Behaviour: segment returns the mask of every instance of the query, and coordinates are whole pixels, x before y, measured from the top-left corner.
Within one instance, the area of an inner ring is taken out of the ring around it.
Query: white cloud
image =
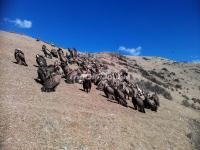
[[[136,48],[127,48],[124,46],[120,46],[118,50],[121,51],[122,51],[129,54],[130,55],[137,56],[141,54],[141,51],[142,47],[140,46]]]
[[[200,56],[196,55],[192,55],[194,56],[190,56],[192,60],[193,63],[200,63]]]
[[[196,59],[191,61],[194,63],[200,63],[200,59]]]
[[[32,26],[32,22],[28,20],[22,20],[17,18],[14,20],[8,19],[10,18],[5,18],[4,21],[11,23],[12,23],[18,27],[21,28],[31,28]]]

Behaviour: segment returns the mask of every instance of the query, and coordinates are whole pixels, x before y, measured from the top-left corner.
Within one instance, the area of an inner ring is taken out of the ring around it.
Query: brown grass
[[[173,93],[175,97],[174,101],[169,101],[162,97],[160,97],[161,106],[157,113],[147,110],[146,114],[141,113],[132,109],[132,103],[128,101],[130,107],[126,108],[109,101],[103,96],[103,92],[97,91],[94,86],[89,94],[79,90],[82,86],[78,84],[66,84],[63,80],[54,93],[43,93],[40,91],[41,85],[37,84],[34,80],[37,76],[35,64],[35,56],[37,53],[42,54],[40,50],[43,43],[27,36],[4,32],[0,32],[0,122],[0,149],[7,150],[60,149],[93,149],[106,149],[125,150],[134,149],[163,150],[170,149],[185,150],[193,149],[192,140],[186,136],[193,130],[189,128],[189,119],[199,120],[199,112],[183,106],[178,103],[179,98]],[[24,51],[28,65],[28,67],[19,66],[11,61],[14,61],[13,52],[15,48],[20,48]],[[119,65],[115,65],[116,69],[121,69]],[[137,76],[143,78],[137,74],[133,74],[133,77]],[[47,63],[53,63],[49,59]]]

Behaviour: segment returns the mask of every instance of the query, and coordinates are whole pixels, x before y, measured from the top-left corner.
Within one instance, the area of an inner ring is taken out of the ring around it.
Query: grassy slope
[[[32,38],[12,33],[0,32],[0,94],[0,143],[1,149],[18,149],[22,150],[31,149],[119,149],[157,149],[161,150],[170,149],[192,149],[191,140],[186,136],[191,132],[189,124],[190,119],[199,120],[199,112],[185,107],[178,103],[181,96],[175,92],[173,93],[174,101],[169,101],[161,97],[161,107],[157,113],[147,110],[146,114],[139,113],[130,108],[125,108],[115,103],[107,101],[102,92],[98,91],[93,87],[92,92],[88,94],[81,91],[81,85],[76,84],[72,85],[67,84],[62,81],[55,93],[40,93],[41,85],[37,84],[33,79],[37,76],[35,64],[35,54],[40,53],[42,42],[37,42]],[[15,48],[20,48],[24,51],[28,65],[30,66],[26,67],[20,66],[13,63],[14,59],[13,53]],[[158,63],[153,63],[156,59],[152,58],[151,63],[143,61],[141,57],[134,58],[141,66],[149,68],[149,67]],[[183,77],[188,80],[193,80],[193,73]],[[177,72],[180,67],[168,66],[168,69],[172,69]],[[197,83],[195,78],[194,83],[190,82],[195,88]],[[194,90],[191,90],[191,95],[195,93],[199,96]],[[104,59],[110,60],[107,54]],[[135,74],[140,79],[141,75]],[[116,67],[115,69],[123,66]]]

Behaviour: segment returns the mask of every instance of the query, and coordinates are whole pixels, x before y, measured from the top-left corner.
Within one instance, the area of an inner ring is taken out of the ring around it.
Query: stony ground
[[[172,101],[167,100],[160,96],[161,106],[157,113],[147,110],[147,114],[143,114],[132,109],[129,101],[130,108],[126,108],[107,100],[102,92],[95,90],[94,85],[89,95],[81,90],[81,85],[77,84],[66,84],[63,80],[54,93],[43,93],[40,91],[41,85],[37,84],[34,80],[37,76],[36,70],[35,55],[40,52],[42,42],[36,42],[35,39],[25,36],[12,33],[0,32],[0,110],[0,148],[3,150],[32,150],[61,149],[66,150],[83,149],[96,150],[94,149],[135,150],[149,150],[153,149],[160,150],[186,150],[195,149],[195,143],[197,150],[200,142],[196,134],[199,129],[198,127],[200,119],[199,111],[184,106],[179,103],[180,97],[177,93],[172,93],[174,97]],[[15,48],[20,48],[24,51],[29,67],[24,67],[13,63],[14,59],[13,53]],[[192,90],[198,97],[198,92]]]

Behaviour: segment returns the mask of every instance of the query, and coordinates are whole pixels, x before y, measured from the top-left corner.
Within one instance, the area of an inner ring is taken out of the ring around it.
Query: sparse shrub
[[[185,95],[182,95],[182,97],[183,97],[187,100],[189,100],[189,97]]]
[[[187,107],[190,107],[197,110],[200,110],[200,100],[195,98],[190,99],[192,100],[183,100],[182,104]]]
[[[126,66],[126,63],[122,61],[117,62],[119,63],[117,64],[122,65]]]
[[[174,84],[168,83],[167,82],[168,87],[172,87],[173,85]]]
[[[150,59],[146,57],[141,57],[145,60],[150,60]]]
[[[132,74],[130,74],[130,80],[133,80],[134,79]]]
[[[151,76],[150,76],[146,78],[153,82],[166,88],[168,88],[170,87],[166,84],[162,82]]]
[[[172,61],[172,65],[175,65],[179,62],[174,61],[173,63]]]
[[[179,83],[180,82],[179,79],[174,79],[174,81]]]
[[[139,66],[136,62],[134,65],[135,67],[139,67]]]
[[[141,68],[139,68],[140,71],[143,77],[144,76],[145,77],[150,76],[150,74],[148,73],[149,72]]]
[[[133,65],[133,63],[127,62],[126,65],[126,67],[131,68],[135,68],[135,64],[134,66],[135,62]]]
[[[115,57],[122,61],[127,61],[127,57],[119,53],[110,52],[109,54],[111,57]]]
[[[172,96],[171,96],[170,92],[169,92],[163,88],[158,85],[155,85],[154,87],[157,93],[162,95],[167,99],[172,100]]]
[[[102,62],[98,59],[96,59],[94,60],[98,63],[100,63]]]
[[[162,75],[163,74],[159,72],[159,73],[155,71],[151,70],[150,73],[162,79],[164,79],[166,78]]]
[[[182,86],[178,84],[176,84],[175,87],[177,89],[182,89]]]
[[[111,66],[115,66],[115,64],[111,62],[110,64]]]
[[[123,55],[119,54],[118,53],[117,58],[120,60],[126,62],[127,61],[127,57]]]
[[[128,72],[135,72],[136,74],[136,71],[131,68],[128,68]]]
[[[117,57],[118,54],[113,52],[109,52],[111,53],[107,53],[112,57]]]
[[[104,65],[104,69],[106,70],[109,69],[108,65]]]
[[[197,103],[195,102],[200,103],[200,99],[196,98],[192,98],[192,99],[195,103]]]
[[[200,121],[197,119],[190,119],[188,120],[190,132],[187,134],[187,137],[191,140],[191,144],[192,144],[194,148],[192,149],[200,150],[200,141],[199,143],[200,139]]]
[[[109,69],[108,68],[108,65],[105,65],[104,63],[103,68],[105,70]]]
[[[187,107],[193,107],[191,106],[195,103],[194,102],[193,100],[183,100],[182,104]]]
[[[154,84],[153,86],[152,82],[147,81],[143,81],[143,80],[137,83],[140,87],[141,87],[147,91],[156,92],[161,95],[164,95],[162,96],[169,100],[172,100],[172,96],[171,96],[170,92],[169,92],[162,87],[158,86],[160,85]]]
[[[142,76],[151,81],[166,88],[168,88],[170,87],[166,84],[158,80],[154,77],[150,75],[148,71],[145,70],[140,67],[139,69],[142,75]],[[153,72],[154,72],[154,71],[153,70]]]
[[[170,93],[166,91],[163,93],[163,95],[164,97],[169,100],[172,100],[172,97]]]
[[[104,64],[109,65],[110,63],[108,61],[104,60],[102,60],[102,64]]]
[[[169,70],[167,68],[163,68],[160,70],[167,71]]]
[[[177,75],[173,72],[172,72],[169,74],[174,76]]]
[[[192,108],[197,109],[195,110],[200,110],[200,104],[198,103],[194,103],[192,106]]]
[[[170,63],[168,62],[164,62],[163,65],[170,65]]]
[[[144,89],[147,90],[149,90],[155,92],[152,90],[153,84],[152,86],[152,82],[141,80],[142,81],[138,82],[138,85]]]
[[[196,73],[200,74],[200,70],[195,70]]]

